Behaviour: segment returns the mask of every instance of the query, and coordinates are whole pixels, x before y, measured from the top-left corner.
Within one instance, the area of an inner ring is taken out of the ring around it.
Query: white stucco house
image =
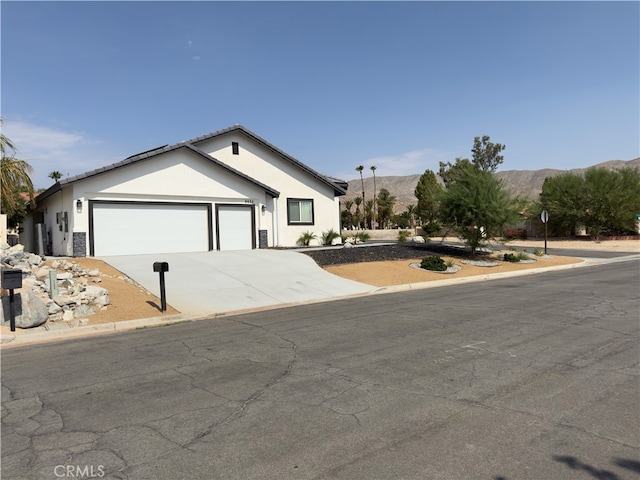
[[[303,232],[310,231],[319,236],[330,229],[340,232],[340,197],[346,193],[347,182],[321,175],[239,124],[231,127],[173,145],[164,146],[129,157],[117,163],[61,180],[39,195],[37,205],[25,223],[21,241],[30,251],[59,256],[94,256],[249,249],[279,246],[294,246]]]

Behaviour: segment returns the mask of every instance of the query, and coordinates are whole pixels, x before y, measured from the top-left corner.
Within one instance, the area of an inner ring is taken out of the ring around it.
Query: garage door
[[[216,205],[216,228],[219,250],[245,250],[254,248],[255,244],[255,233],[253,218],[254,209],[252,205]]]
[[[91,233],[91,254],[97,256],[144,254],[209,251],[211,246],[210,204],[182,204],[127,202],[89,202],[92,220]]]

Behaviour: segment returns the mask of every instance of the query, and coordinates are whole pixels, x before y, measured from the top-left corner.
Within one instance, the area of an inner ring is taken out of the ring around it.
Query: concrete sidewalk
[[[308,256],[294,251],[257,249],[248,251],[181,253],[155,255],[111,256],[99,258],[127,275],[155,295],[160,297],[159,274],[153,271],[153,262],[168,262],[170,271],[165,274],[167,303],[186,315],[214,314],[284,304],[298,303],[373,292],[376,287],[334,276],[321,268]]]

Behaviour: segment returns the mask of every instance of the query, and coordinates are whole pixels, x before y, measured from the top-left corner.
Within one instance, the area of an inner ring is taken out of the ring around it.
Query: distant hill
[[[536,200],[541,192],[545,178],[567,172],[582,173],[588,168],[567,170],[548,169],[534,170],[511,170],[497,172],[496,176],[503,181],[506,188],[514,195],[529,199]],[[386,188],[392,195],[396,196],[396,206],[394,210],[399,213],[405,210],[408,205],[418,203],[413,192],[422,173],[405,176],[376,176],[376,188],[378,192],[382,188]],[[632,167],[640,170],[640,157],[629,161],[614,160],[601,163],[592,166],[614,170],[626,167]],[[348,181],[348,191],[342,200],[352,200],[357,196],[361,196],[362,189],[360,177]],[[373,179],[371,175],[364,179],[365,195],[366,200],[371,199],[373,195]]]

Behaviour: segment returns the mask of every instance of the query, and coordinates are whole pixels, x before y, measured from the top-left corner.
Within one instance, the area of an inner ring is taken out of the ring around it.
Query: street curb
[[[113,333],[119,333],[127,331],[165,326],[185,322],[229,317],[245,314],[303,305],[308,305],[325,302],[342,300],[370,295],[378,295],[424,289],[479,282],[564,270],[629,261],[640,259],[640,254],[634,254],[615,258],[581,258],[579,263],[506,272],[446,279],[376,288],[372,287],[371,292],[298,302],[279,304],[225,312],[220,312],[203,315],[195,315],[181,314],[146,318],[78,327],[63,327],[48,331],[42,331],[17,335],[2,335],[0,342],[0,348],[4,349],[56,341]]]

